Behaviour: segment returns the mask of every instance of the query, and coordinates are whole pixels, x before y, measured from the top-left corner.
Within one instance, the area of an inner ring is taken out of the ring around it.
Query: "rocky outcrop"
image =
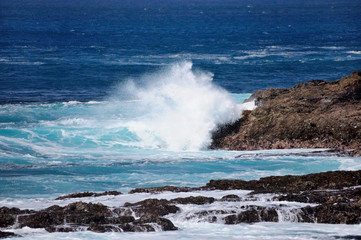
[[[22,210],[15,208],[10,209],[5,207],[1,208],[0,222],[2,228],[21,228],[25,227],[36,228],[43,228],[49,232],[70,232],[87,230],[97,232],[138,232],[161,230],[165,231],[172,230],[178,230],[171,221],[161,216],[178,211],[180,209],[175,206],[166,204],[159,200],[146,200],[140,203],[128,204],[131,208],[124,207],[120,208],[112,209],[100,203],[95,204],[91,203],[78,202],[72,203],[64,207],[55,205],[39,211]],[[132,216],[134,211],[139,218]],[[3,233],[4,236],[12,236],[7,233]]]
[[[314,190],[337,189],[354,186],[361,185],[361,170],[357,171],[334,171],[297,176],[292,175],[280,176],[273,176],[261,178],[257,180],[246,181],[242,180],[212,180],[203,187],[203,189],[214,190],[230,190],[234,189],[253,190],[253,193],[290,193],[297,192]]]
[[[0,238],[15,236],[10,230],[24,227],[37,228],[42,228],[50,232],[69,232],[86,230],[96,232],[130,232],[171,231],[179,229],[171,220],[193,221],[229,224],[288,221],[299,222],[345,224],[361,224],[361,170],[357,171],[339,171],[311,174],[300,176],[273,176],[250,181],[236,180],[212,180],[203,187],[195,188],[166,186],[157,188],[153,197],[162,191],[174,190],[174,192],[187,192],[196,196],[180,197],[169,199],[163,199],[151,198],[136,202],[127,202],[119,207],[109,207],[99,203],[74,202],[62,207],[57,205],[38,211],[4,207],[0,207]],[[250,190],[248,194],[241,195],[225,193],[221,195],[223,190]],[[206,193],[217,189],[218,198],[202,196],[202,192]],[[149,192],[155,189],[141,189],[140,193]],[[85,193],[71,194],[69,196],[79,196]]]
[[[255,101],[257,108],[252,111],[245,111],[240,119],[232,124],[220,127],[213,135],[213,141],[211,148],[216,149],[245,150],[268,149],[303,148],[353,149],[348,154],[361,155],[361,70],[336,81],[330,82],[318,80],[302,83],[288,89],[270,89],[256,91],[247,101]]]

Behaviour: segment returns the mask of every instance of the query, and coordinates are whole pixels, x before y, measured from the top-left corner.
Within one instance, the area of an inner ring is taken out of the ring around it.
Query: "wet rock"
[[[237,212],[233,210],[229,211],[230,210],[203,210],[205,211],[196,212],[186,217],[186,220],[190,220],[194,221],[195,219],[199,221],[197,222],[207,222],[212,223],[217,222],[220,218],[221,220],[223,219],[222,216],[225,215],[234,214]]]
[[[149,214],[159,216],[164,216],[171,213],[175,213],[180,210],[177,206],[170,204],[168,200],[162,199],[161,200],[157,199],[147,199],[142,201],[134,203],[126,203],[125,202],[124,207],[129,207],[133,210],[137,217],[141,217],[141,216]]]
[[[149,224],[130,223],[122,226],[122,228],[124,232],[154,232],[155,230],[155,228]]]
[[[142,224],[149,223],[154,223],[158,224],[163,231],[171,231],[178,230],[178,228],[174,226],[174,225],[170,220],[153,215],[149,214],[142,216],[139,220],[135,221],[138,222]]]
[[[255,101],[257,108],[252,111],[248,111],[235,123],[220,127],[213,135],[213,140],[211,148],[218,149],[244,150],[298,148],[313,148],[352,149],[349,154],[356,156],[361,154],[361,70],[348,76],[333,82],[318,80],[302,83],[288,89],[274,89],[260,90],[254,93],[248,101]]]
[[[12,232],[6,232],[0,231],[0,238],[7,238],[16,237],[20,237],[20,235],[18,235]]]
[[[81,225],[82,224],[89,224],[92,222],[96,223],[105,224],[109,222],[109,218],[113,217],[113,213],[108,209],[108,207],[100,203],[96,204],[80,202],[76,202],[68,205],[64,208],[63,212],[65,216],[65,221],[68,222]]]
[[[97,223],[104,224],[109,222],[108,218],[112,217],[112,212],[105,206],[100,203],[96,204],[80,202],[75,202],[77,203],[72,203],[64,207],[60,207],[56,205],[52,206],[48,208],[31,214],[18,216],[18,220],[21,227],[42,228],[48,229],[53,232],[57,225],[58,226],[67,223],[75,225],[86,225],[92,223],[92,222]]]
[[[144,188],[140,188],[134,189],[129,192],[130,194],[139,193],[159,193],[168,191],[171,192],[186,192],[193,191],[196,189],[194,188],[187,187],[169,186],[164,186],[162,187],[156,187]]]
[[[8,227],[12,226],[15,222],[16,218],[16,215],[23,214],[28,214],[32,212],[33,211],[25,210],[21,210],[18,208],[13,208],[1,207],[0,210],[0,227]]]
[[[324,204],[325,203],[348,203],[356,205],[361,207],[361,188],[352,188],[348,189],[317,191],[307,191],[303,192],[286,194],[277,196],[272,199],[278,201],[291,201],[295,202],[314,203]]]
[[[92,222],[89,226],[87,230],[100,233],[109,232],[120,232],[124,231],[121,227],[114,225],[103,225]]]
[[[315,190],[336,189],[340,189],[346,187],[361,185],[361,170],[359,171],[335,171],[312,174],[297,176],[285,175],[287,176],[274,176],[262,178],[258,180],[245,181],[243,180],[212,180],[203,187],[203,189],[208,189],[229,190],[233,189],[254,190],[254,193],[279,193],[283,192],[285,193],[305,191]]]
[[[239,215],[233,214],[228,216],[224,218],[225,224],[251,223],[260,222],[278,222],[278,215],[275,209],[273,208],[269,208],[257,206],[248,206],[248,209],[238,214]]]
[[[126,207],[111,210],[106,206],[100,203],[96,204],[90,203],[78,202],[72,203],[64,207],[55,205],[43,210],[37,211],[28,211],[26,215],[20,211],[21,215],[18,216],[19,227],[43,228],[49,232],[70,232],[87,230],[97,232],[117,232],[130,231],[134,232],[145,231],[155,231],[156,225],[158,230],[168,231],[177,229],[169,219],[159,217],[170,213],[174,213],[180,209],[164,200],[148,199],[138,203],[130,204]],[[2,208],[2,212],[11,212],[11,209],[6,208]],[[135,219],[132,215],[134,212],[140,219]],[[16,209],[12,212],[18,212]]]
[[[227,195],[222,197],[221,200],[224,201],[232,201],[236,202],[237,201],[241,201],[241,198],[239,196],[232,194],[231,195]]]
[[[98,193],[90,192],[74,193],[63,196],[61,196],[55,199],[56,200],[60,200],[74,198],[92,197],[97,197],[101,196],[112,195],[116,196],[122,194],[121,192],[115,191],[104,191],[106,192]]]
[[[300,216],[305,219],[309,219],[314,220],[312,221],[316,223],[339,224],[361,224],[361,207],[357,207],[357,206],[346,203],[333,203],[331,204],[324,204],[314,207],[301,208],[302,212]]]
[[[199,205],[210,204],[214,202],[216,200],[212,197],[196,196],[197,197],[191,196],[189,197],[183,198],[179,198],[173,199],[170,201],[171,203],[182,204],[194,204]]]

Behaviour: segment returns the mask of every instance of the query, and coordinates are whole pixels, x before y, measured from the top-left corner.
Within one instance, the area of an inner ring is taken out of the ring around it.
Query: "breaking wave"
[[[131,79],[119,85],[109,99],[109,104],[117,104],[117,102],[131,101],[135,102],[132,111],[133,118],[126,123],[127,127],[131,132],[135,133],[144,144],[151,147],[177,151],[181,150],[198,150],[206,148],[211,142],[211,133],[218,125],[228,123],[236,120],[241,115],[241,109],[227,91],[217,86],[212,82],[213,78],[213,74],[199,70],[194,70],[191,62],[180,62],[172,65],[156,73],[145,75],[139,79]]]

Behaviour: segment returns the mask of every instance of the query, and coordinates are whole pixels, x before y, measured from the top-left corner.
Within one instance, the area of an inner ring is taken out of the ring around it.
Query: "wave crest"
[[[159,148],[177,151],[191,150],[191,151],[204,149],[210,145],[211,141],[211,132],[219,125],[235,121],[240,116],[241,111],[227,91],[217,86],[213,82],[213,74],[208,72],[193,69],[191,61],[182,62],[174,64],[158,72],[145,75],[139,79],[134,80],[129,80],[124,83],[120,84],[110,98],[112,103],[115,104],[120,101],[136,101],[133,110],[133,119],[126,124],[130,131],[134,132],[145,145],[154,148]]]

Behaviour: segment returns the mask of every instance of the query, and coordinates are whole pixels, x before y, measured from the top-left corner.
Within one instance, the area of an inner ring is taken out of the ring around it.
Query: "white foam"
[[[360,55],[361,53],[361,51],[347,51],[346,53]]]
[[[321,240],[338,239],[347,236],[359,236],[361,231],[361,225],[347,225],[341,224],[337,225],[331,224],[286,223],[261,223],[249,224],[227,225],[211,223],[194,223],[190,222],[181,224],[177,223],[175,224],[182,229],[177,231],[138,233],[119,233],[115,232],[101,233],[96,233],[88,231],[84,232],[62,233],[47,233],[42,229],[37,230],[28,228],[22,231],[17,230],[14,232],[27,235],[18,239],[27,240],[39,239],[44,240],[62,240],[66,239],[77,240],[85,239],[110,240],[125,239],[130,240],[147,239],[152,240],[189,239],[208,240],[231,239],[253,240],[257,239],[288,240],[303,240],[316,239]]]
[[[135,99],[139,100],[133,111],[138,113],[137,119],[133,121],[128,121],[127,127],[139,137],[146,147],[159,148],[178,151],[187,150],[198,150],[206,148],[211,142],[211,132],[219,125],[234,121],[240,116],[241,111],[230,95],[223,89],[212,84],[213,75],[207,72],[192,70],[192,62],[181,62],[173,65],[157,73],[145,76],[140,80],[141,84],[131,80],[126,83],[119,86],[117,92],[112,96],[113,100],[119,97],[123,100]]]

